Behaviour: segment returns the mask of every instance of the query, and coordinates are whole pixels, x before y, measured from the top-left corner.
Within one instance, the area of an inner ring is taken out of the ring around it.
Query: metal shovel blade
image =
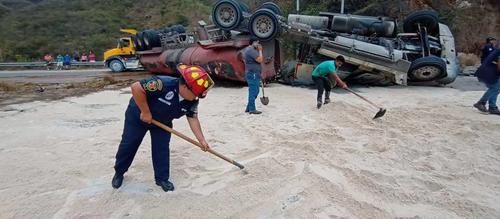
[[[260,98],[262,104],[264,105],[268,105],[269,103],[269,98],[264,96]]]
[[[373,119],[376,119],[384,116],[387,110],[383,108],[380,108],[380,109],[374,117]]]

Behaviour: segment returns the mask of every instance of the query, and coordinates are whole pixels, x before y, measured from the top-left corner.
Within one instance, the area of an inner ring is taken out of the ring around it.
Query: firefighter
[[[175,78],[167,76],[157,76],[132,84],[132,96],[125,114],[125,121],[122,139],[116,154],[115,170],[115,174],[112,180],[112,187],[119,188],[122,184],[124,176],[130,166],[146,132],[149,131],[151,136],[152,150],[152,158],[156,185],[160,186],[165,192],[174,190],[174,185],[169,180],[169,145],[171,134],[151,124],[154,119],[172,128],[172,120],[180,118],[185,115],[192,131],[202,146],[204,151],[208,150],[209,146],[204,137],[197,115],[197,109],[199,98],[204,98],[208,90],[215,84],[207,73],[203,68],[196,66],[190,66],[181,64],[177,68],[181,76],[180,78]]]

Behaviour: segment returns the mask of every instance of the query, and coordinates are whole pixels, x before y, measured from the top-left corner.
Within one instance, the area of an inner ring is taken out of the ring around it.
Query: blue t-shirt
[[[189,101],[182,98],[179,93],[179,79],[167,76],[154,76],[148,79],[141,80],[140,83],[146,93],[148,104],[153,117],[155,119],[162,122],[168,123],[185,115],[189,117],[194,117],[197,113],[197,107],[200,100]],[[140,110],[132,97],[129,104],[129,105],[140,114]]]
[[[261,64],[256,61],[256,60],[259,55],[259,53],[254,47],[250,46],[246,48],[245,48],[242,53],[244,62],[245,64],[245,72],[247,73],[252,72],[250,73],[255,73],[260,74],[261,72]]]
[[[325,61],[321,63],[313,70],[312,76],[319,77],[325,77],[329,74],[335,74],[336,69],[335,62],[336,61]]]
[[[476,75],[480,81],[481,81],[488,84],[493,84],[497,83],[500,77],[500,71],[499,71],[497,66],[498,65],[493,62],[499,63],[497,62],[500,61],[500,49],[495,49],[494,51],[489,54],[481,65],[476,72]]]
[[[63,58],[64,65],[65,64],[70,64],[71,62],[71,57],[69,55],[65,55]]]

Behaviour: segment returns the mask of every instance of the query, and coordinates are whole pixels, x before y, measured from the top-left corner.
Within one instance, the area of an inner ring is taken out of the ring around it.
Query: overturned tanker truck
[[[459,71],[453,36],[447,26],[439,22],[437,14],[432,11],[418,11],[411,14],[406,18],[402,26],[403,33],[398,33],[398,23],[394,18],[352,15],[322,12],[317,16],[311,16],[290,14],[286,19],[281,10],[276,4],[269,2],[263,4],[252,13],[247,5],[237,0],[219,0],[214,5],[212,11],[213,26],[200,21],[194,32],[186,32],[185,27],[175,26],[157,30],[147,30],[138,33],[134,39],[142,65],[151,72],[161,74],[176,74],[175,65],[181,63],[201,65],[216,77],[237,81],[244,81],[244,65],[238,52],[249,44],[250,37],[257,37],[263,44],[265,61],[262,74],[265,80],[279,79],[288,83],[311,83],[310,75],[313,67],[321,61],[343,55],[347,62],[341,69],[340,76],[348,81],[364,84],[383,85],[398,84],[405,85],[409,82],[433,82],[445,85],[454,81]],[[283,57],[280,38],[285,38],[301,44],[296,64],[283,67]]]

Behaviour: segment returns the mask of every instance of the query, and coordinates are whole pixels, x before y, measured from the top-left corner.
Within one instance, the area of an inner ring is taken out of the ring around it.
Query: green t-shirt
[[[336,61],[325,61],[321,63],[313,70],[312,76],[321,77],[325,77],[329,74],[335,74],[336,69],[335,62]]]

